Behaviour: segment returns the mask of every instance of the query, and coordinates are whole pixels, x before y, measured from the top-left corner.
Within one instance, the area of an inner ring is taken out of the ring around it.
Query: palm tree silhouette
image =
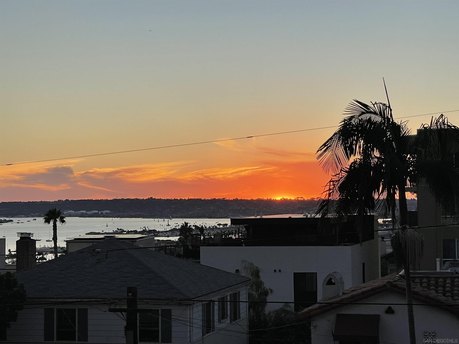
[[[375,209],[377,200],[384,198],[387,209],[391,214],[394,226],[396,218],[396,199],[398,195],[399,222],[401,230],[399,237],[403,243],[399,247],[403,249],[402,260],[405,276],[409,331],[411,344],[415,344],[414,317],[411,292],[410,267],[407,239],[416,235],[407,235],[408,213],[406,194],[406,187],[414,183],[416,178],[415,160],[415,154],[409,150],[409,132],[405,122],[398,123],[394,121],[390,104],[375,102],[367,104],[355,99],[345,110],[345,117],[334,134],[319,147],[317,155],[324,167],[335,172],[325,188],[326,197],[319,205],[318,212],[325,216],[329,212],[333,203],[336,213],[341,214],[355,213],[363,215]]]
[[[59,211],[56,207],[52,209],[48,210],[46,214],[44,216],[44,223],[48,224],[52,223],[53,227],[53,238],[52,236],[53,244],[54,258],[57,258],[58,254],[57,239],[57,222],[64,224],[65,222],[65,217],[62,213],[60,209]]]
[[[325,191],[326,197],[319,205],[319,213],[327,214],[333,204],[337,213],[353,213],[364,214],[375,209],[376,201],[384,197],[386,206],[395,220],[396,214],[396,197],[399,196],[399,221],[401,226],[407,225],[408,210],[405,193],[407,185],[413,184],[415,178],[414,159],[407,146],[409,131],[404,123],[398,123],[394,121],[390,105],[374,102],[369,105],[354,99],[345,110],[346,117],[342,120],[339,127],[332,136],[321,145],[317,152],[318,158],[326,169],[333,172],[333,176],[328,183]],[[336,198],[336,202],[331,202]]]

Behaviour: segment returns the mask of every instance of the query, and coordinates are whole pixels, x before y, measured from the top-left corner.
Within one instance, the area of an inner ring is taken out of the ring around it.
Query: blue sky
[[[4,164],[198,141],[333,125],[338,124],[344,108],[354,98],[365,101],[384,100],[382,77],[386,78],[395,115],[403,116],[457,109],[459,29],[459,3],[454,1],[128,1],[1,1],[0,6],[0,40],[3,44],[0,59],[0,113],[5,130],[0,141],[0,162]],[[292,177],[291,185],[275,188],[279,180],[268,181],[273,170],[315,162],[313,152],[332,133],[331,129],[252,140],[235,144],[213,145],[85,159],[65,160],[53,163],[0,167],[0,192],[2,200],[137,196],[222,197],[267,197],[280,194],[311,197],[319,193],[302,180],[300,171],[283,171]],[[191,175],[221,185],[221,191],[202,194],[184,184],[182,178]],[[268,184],[258,186],[259,194],[233,171],[245,171]],[[120,171],[145,171],[147,165],[148,186]],[[312,172],[304,171],[304,179],[315,179],[320,186],[325,177],[319,176],[315,166]],[[107,178],[107,172],[119,171],[109,185],[100,185],[97,180]],[[414,130],[430,116],[412,118],[408,125]],[[171,193],[156,186],[157,175]],[[65,182],[56,171],[70,171]],[[98,175],[89,181],[81,179],[83,175]],[[215,177],[216,170],[225,172],[225,178]],[[453,124],[459,113],[450,113]]]

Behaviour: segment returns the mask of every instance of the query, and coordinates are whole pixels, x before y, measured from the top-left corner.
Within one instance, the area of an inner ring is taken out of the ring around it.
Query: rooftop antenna
[[[390,103],[390,101],[387,88],[384,77],[383,78],[383,83],[386,95],[388,108],[389,108],[391,116],[392,116],[392,109]]]

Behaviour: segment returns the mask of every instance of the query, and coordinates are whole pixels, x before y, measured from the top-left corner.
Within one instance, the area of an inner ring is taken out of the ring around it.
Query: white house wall
[[[386,344],[402,344],[409,343],[408,320],[404,295],[394,292],[388,291],[360,301],[358,301],[365,304],[342,306],[313,318],[311,322],[311,334],[312,344],[335,344],[332,335],[334,329],[336,313],[351,314],[380,314],[380,320],[379,331],[380,335],[379,342]],[[417,343],[423,343],[424,331],[435,332],[438,339],[450,340],[440,342],[442,343],[459,343],[459,319],[449,312],[432,306],[422,305],[414,305],[416,332]],[[386,314],[385,311],[389,305],[393,308],[395,314]],[[370,305],[370,303],[380,303],[377,305]]]
[[[326,276],[334,271],[342,274],[345,289],[362,283],[361,263],[365,260],[367,271],[367,280],[379,277],[378,240],[373,240],[366,243],[349,246],[230,246],[201,246],[201,264],[210,266],[230,272],[238,271],[243,272],[244,262],[250,262],[256,265],[260,270],[261,278],[267,287],[273,290],[267,301],[281,302],[268,304],[268,311],[283,306],[282,302],[293,302],[294,297],[293,282],[293,272],[317,272],[317,284],[318,300],[322,299],[322,283]]]
[[[380,266],[379,243],[380,238],[376,236],[375,240],[365,242],[361,244],[351,246],[352,258],[352,262],[351,267],[352,279],[351,286],[359,285],[363,282],[366,282],[380,277]],[[363,281],[362,268],[362,263],[365,263],[365,281]]]
[[[197,303],[192,306],[192,312],[190,322],[192,325],[189,330],[192,343],[219,344],[248,344],[248,289],[246,287],[240,289],[229,291],[227,293],[210,298],[216,302],[213,302],[215,318],[215,331],[214,331],[202,337],[202,303]],[[240,292],[240,319],[231,323],[229,317],[221,323],[218,323],[218,305],[217,301],[219,297],[238,291]]]
[[[190,306],[166,306],[162,308],[172,309],[172,343],[190,343],[190,335],[193,335],[193,342],[204,343],[225,343],[246,344],[248,323],[247,310],[247,288],[242,288],[241,293],[241,319],[233,323],[226,322],[222,324],[216,324],[216,331],[202,338],[201,303]],[[108,305],[98,305],[100,306],[78,304],[78,308],[88,308],[88,344],[125,344],[126,340],[124,330],[126,322],[120,313],[108,312]],[[26,307],[18,313],[18,318],[16,322],[12,322],[7,335],[8,343],[49,343],[44,341],[44,310],[36,306]],[[139,304],[139,308],[158,309],[162,307],[152,305],[145,307]],[[61,308],[74,308],[76,304],[70,304]],[[193,318],[191,318],[191,309],[193,309]],[[51,304],[46,307],[55,308]],[[217,308],[214,313],[217,317]],[[188,326],[191,322],[193,326]]]
[[[137,307],[147,309],[159,309],[163,308],[172,310],[172,343],[197,343],[248,344],[248,288],[245,286],[220,292],[203,298],[203,301],[214,300],[215,331],[202,338],[202,303],[198,302],[192,305],[166,305],[162,306],[140,302]],[[121,313],[108,312],[109,307],[118,308],[126,306],[120,305],[95,304],[73,303],[54,307],[51,303],[44,308],[88,308],[88,344],[124,344],[126,341],[124,329],[126,324],[125,319]],[[18,313],[18,318],[16,322],[12,322],[7,334],[8,343],[44,343],[44,313],[43,306],[27,306]],[[240,292],[240,320],[230,323],[229,318],[221,324],[217,322],[218,315],[217,302],[218,298],[236,292]]]

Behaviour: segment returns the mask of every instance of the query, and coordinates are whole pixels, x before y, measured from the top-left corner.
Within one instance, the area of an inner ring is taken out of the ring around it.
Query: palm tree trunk
[[[404,235],[401,236],[405,242],[400,246],[404,247],[404,260],[405,282],[406,296],[408,319],[409,334],[410,340],[410,344],[416,344],[415,324],[414,315],[411,284],[410,261],[409,242],[408,242],[406,233],[407,229],[408,219],[408,212],[406,194],[405,179],[399,183],[398,189],[399,191],[399,205],[400,223],[400,227]]]
[[[57,239],[57,219],[54,219],[53,222],[53,238],[52,236],[53,244],[54,258],[57,258],[58,254]]]
[[[405,180],[404,180],[402,181],[401,181],[398,188],[399,192],[399,206],[400,222],[400,226],[403,227],[408,225],[408,213],[407,202],[406,193]]]

